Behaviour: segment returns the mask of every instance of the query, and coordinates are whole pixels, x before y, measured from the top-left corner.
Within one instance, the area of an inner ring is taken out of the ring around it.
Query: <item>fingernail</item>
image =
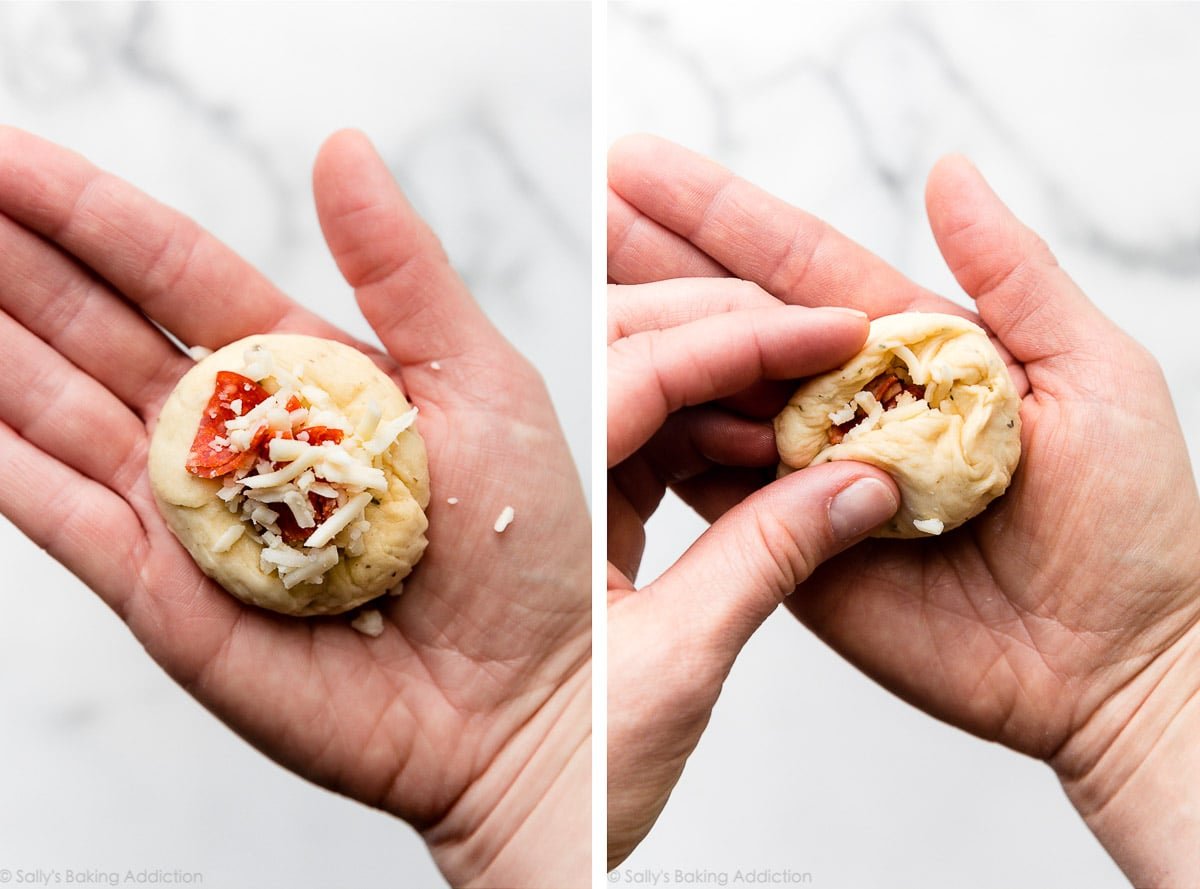
[[[855,309],[846,307],[826,306],[816,308],[817,311],[849,315],[864,319],[870,318],[865,312]]]
[[[835,538],[845,541],[853,540],[878,526],[895,514],[898,504],[891,490],[881,481],[871,478],[864,478],[856,481],[835,495],[829,506],[829,519]]]

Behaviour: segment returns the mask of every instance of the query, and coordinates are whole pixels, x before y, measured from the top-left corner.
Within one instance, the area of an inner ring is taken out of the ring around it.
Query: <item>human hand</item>
[[[325,143],[313,173],[318,212],[329,248],[388,353],[360,344],[287,298],[242,260],[190,221],[64,149],[16,130],[0,129],[0,431],[0,510],[99,594],[169,674],[220,718],[270,756],[310,780],[400,816],[422,831],[440,868],[454,885],[583,886],[589,881],[590,667],[589,524],[579,479],[539,376],[487,321],[364,137],[343,131]],[[371,355],[418,406],[433,482],[428,551],[398,598],[386,601],[384,635],[371,639],[351,629],[346,619],[294,619],[247,607],[206,579],[163,523],[150,492],[145,463],[150,432],[167,395],[192,363],[147,321],[149,317],[186,343],[215,348],[252,333],[302,333],[349,342]],[[497,514],[511,503],[517,519],[502,536],[491,530]]]
[[[743,644],[774,608],[823,561],[893,516],[899,501],[894,483],[876,468],[845,462],[805,469],[762,488],[764,469],[777,461],[769,416],[787,399],[773,382],[825,371],[852,357],[864,344],[869,324],[862,312],[785,306],[752,284],[726,279],[700,278],[609,289],[608,373],[609,558],[608,863],[611,869],[627,856],[653,825],[706,725],[723,682]],[[668,571],[639,590],[634,585],[645,540],[644,525],[670,485],[685,495],[715,522]]]
[[[926,202],[933,231],[947,263],[995,336],[1022,397],[1022,462],[1007,494],[964,528],[937,539],[869,542],[819,568],[788,605],[806,624],[870,676],[941,719],[1051,763],[1076,807],[1137,885],[1195,885],[1200,879],[1193,850],[1200,833],[1200,812],[1192,798],[1200,770],[1193,748],[1200,721],[1190,703],[1197,691],[1200,506],[1184,442],[1162,374],[1152,356],[1107,320],[1058,266],[1044,243],[1014,218],[967,162],[948,157],[930,175]],[[921,288],[820,221],[762,192],[710,162],[660,140],[635,138],[618,143],[610,154],[609,275],[628,284],[677,275],[735,275],[755,282],[787,304],[857,306],[873,316],[911,310],[934,310],[976,316]]]

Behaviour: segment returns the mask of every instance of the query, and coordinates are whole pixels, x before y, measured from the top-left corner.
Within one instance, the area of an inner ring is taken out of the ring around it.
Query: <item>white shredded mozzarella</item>
[[[459,503],[459,498],[455,497],[449,497],[446,502],[450,505],[455,505]]]
[[[291,511],[299,528],[304,529],[316,527],[315,513],[307,497],[298,491],[288,491],[283,498],[283,502]]]
[[[337,499],[338,495],[338,491],[329,484],[322,482],[314,482],[309,486],[308,491],[319,496],[325,497],[329,499]]]
[[[250,516],[251,520],[259,525],[266,526],[274,525],[277,521],[278,517],[278,513],[262,505],[256,505],[251,509]]]
[[[327,545],[334,537],[351,523],[361,516],[367,504],[371,502],[373,496],[368,492],[363,492],[350,498],[346,504],[340,507],[331,514],[304,543],[305,547],[321,547]]]
[[[342,446],[330,447],[312,448],[320,460],[318,474],[329,482],[354,487],[383,491],[387,489],[386,477],[381,468],[368,465],[351,457]]]
[[[377,429],[373,437],[362,446],[370,455],[378,455],[387,450],[395,441],[398,436],[415,422],[419,409],[413,405],[408,411],[391,421],[383,424]]]
[[[213,553],[223,553],[229,551],[233,545],[243,534],[245,530],[245,525],[240,522],[229,527],[217,538],[212,547]]]
[[[302,385],[299,390],[302,397],[315,407],[324,408],[330,406],[330,397],[326,391],[314,385]]]
[[[256,488],[272,487],[292,480],[300,476],[303,472],[316,464],[320,458],[320,448],[309,448],[305,453],[278,470],[265,473],[248,477],[244,481],[245,487]],[[271,464],[266,464],[269,470]]]
[[[870,432],[878,423],[883,413],[883,407],[871,393],[866,391],[861,391],[854,396],[854,400],[867,414],[863,420],[846,434],[845,440],[852,441]]]
[[[245,351],[243,355],[244,366],[243,375],[251,379],[260,382],[274,373],[274,361],[270,352],[259,345]]]
[[[381,410],[378,404],[374,399],[370,399],[366,410],[360,419],[359,423],[356,430],[356,434],[360,440],[367,441],[371,439],[375,432],[381,417]]]
[[[300,583],[307,582],[319,583],[323,581],[324,575],[328,570],[337,565],[339,558],[336,546],[328,546],[318,550],[310,557],[311,561],[306,567],[298,568],[280,575],[286,589],[291,589]]]
[[[365,610],[351,621],[351,626],[360,633],[373,637],[378,637],[383,633],[384,625],[381,613],[377,610]]]
[[[302,441],[277,438],[271,440],[268,445],[268,454],[272,462],[287,462],[294,461],[301,457],[312,446]]]
[[[200,345],[196,345],[187,349],[187,354],[195,361],[199,361],[213,354],[213,350],[209,348]]]
[[[836,425],[841,425],[848,422],[853,419],[856,413],[855,407],[853,403],[847,403],[841,409],[828,413],[828,418]]]
[[[924,533],[932,535],[940,535],[944,529],[944,523],[939,519],[933,518],[921,520],[914,520],[913,524],[916,529]]]
[[[515,511],[512,506],[505,506],[496,520],[494,526],[494,530],[498,533],[503,533],[506,529],[513,521],[515,517]]]
[[[302,568],[311,564],[312,558],[298,550],[281,543],[263,550],[262,559],[277,566],[292,568]]]

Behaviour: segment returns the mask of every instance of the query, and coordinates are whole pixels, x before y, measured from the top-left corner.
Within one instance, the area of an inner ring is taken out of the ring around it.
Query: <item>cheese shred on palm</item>
[[[364,552],[363,537],[371,527],[364,514],[367,506],[388,487],[381,456],[416,419],[417,407],[385,422],[373,401],[355,426],[320,388],[303,382],[303,368],[277,369],[270,353],[260,348],[246,351],[243,375],[257,382],[273,379],[277,390],[243,415],[239,399],[228,404],[236,416],[226,422],[227,435],[213,439],[210,448],[234,453],[250,451],[266,430],[269,461],[259,459],[226,476],[218,496],[243,523],[228,530],[215,542],[214,551],[225,552],[244,534],[262,545],[260,568],[266,573],[277,573],[287,590],[301,583],[321,583],[343,554],[356,557]],[[298,547],[285,542],[278,520],[286,510],[298,528],[311,532]],[[306,426],[341,430],[342,442],[309,443]],[[336,508],[320,522],[308,494],[336,501]],[[288,411],[289,402],[299,402],[302,406]]]

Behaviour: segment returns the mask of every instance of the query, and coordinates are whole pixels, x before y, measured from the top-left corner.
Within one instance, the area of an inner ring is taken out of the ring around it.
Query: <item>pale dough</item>
[[[776,441],[782,462],[780,474],[829,461],[852,460],[871,464],[889,473],[900,489],[903,501],[895,518],[872,534],[878,537],[922,537],[930,534],[913,526],[915,521],[936,529],[938,519],[946,532],[974,517],[1007,488],[1020,456],[1020,401],[1001,358],[981,328],[961,317],[930,313],[909,313],[880,317],[872,322],[869,337],[862,351],[840,369],[806,380],[775,420]],[[829,442],[830,418],[878,375],[897,365],[906,369],[914,384],[925,387],[925,399],[884,411],[875,427],[835,445]]]
[[[242,371],[244,351],[260,345],[272,354],[277,368],[303,367],[303,382],[323,388],[352,424],[357,424],[373,399],[386,420],[400,416],[411,407],[395,383],[360,351],[336,342],[299,335],[254,335],[224,347],[197,363],[178,383],[159,416],[148,456],[151,484],[163,518],[205,574],[244,602],[292,615],[339,614],[399,586],[427,547],[425,509],[429,501],[429,480],[424,442],[413,426],[403,432],[381,458],[380,464],[388,479],[388,489],[366,508],[365,517],[372,525],[364,537],[365,551],[355,558],[344,554],[320,584],[302,583],[287,591],[277,574],[264,574],[259,565],[260,544],[243,534],[226,553],[213,553],[213,544],[231,527],[242,523],[216,495],[223,482],[195,477],[185,469],[189,451],[219,370]]]

